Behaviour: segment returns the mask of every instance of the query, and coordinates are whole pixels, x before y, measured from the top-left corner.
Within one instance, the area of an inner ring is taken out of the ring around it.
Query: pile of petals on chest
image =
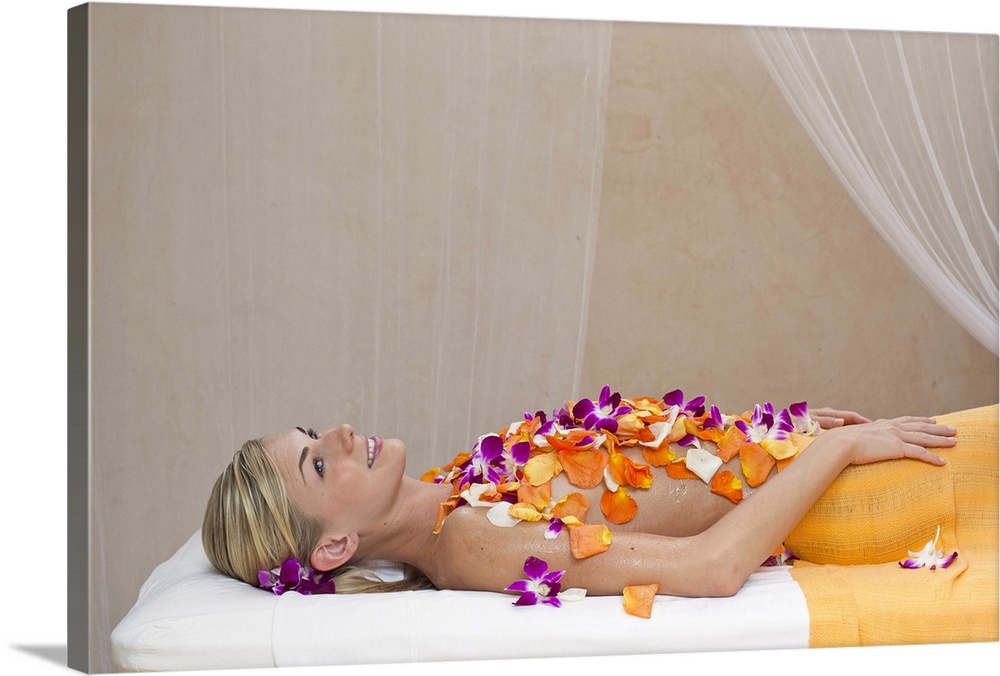
[[[714,493],[737,504],[743,497],[743,481],[722,465],[738,455],[745,480],[752,488],[761,485],[775,466],[782,469],[820,433],[819,425],[810,418],[806,401],[776,411],[769,401],[739,415],[723,414],[715,404],[706,408],[704,396],[686,400],[681,390],[670,391],[660,399],[641,397],[627,399],[605,386],[596,400],[586,399],[568,403],[548,416],[542,411],[528,414],[497,433],[481,436],[470,452],[460,453],[452,462],[423,474],[423,481],[453,484],[451,498],[440,504],[435,533],[451,511],[460,506],[487,507],[489,522],[505,528],[522,521],[547,521],[546,538],[554,538],[567,528],[573,557],[585,558],[609,549],[612,534],[605,524],[587,524],[589,501],[580,491],[553,497],[550,480],[562,472],[570,484],[584,490],[605,484],[599,507],[607,523],[624,524],[637,514],[637,505],[630,491],[651,489],[653,481],[700,480]],[[637,447],[644,462],[633,461],[622,450]],[[686,452],[678,457],[680,447]]]

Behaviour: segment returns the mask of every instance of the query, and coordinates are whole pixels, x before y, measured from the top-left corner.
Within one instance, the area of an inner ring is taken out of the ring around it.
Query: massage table
[[[896,561],[857,565],[797,563],[793,566],[761,567],[734,597],[717,599],[657,596],[649,620],[625,614],[621,597],[590,597],[555,608],[545,605],[514,607],[515,594],[429,590],[376,594],[303,596],[293,592],[277,596],[222,575],[206,559],[198,531],[169,559],[156,568],[141,588],[136,603],[111,634],[112,660],[118,671],[180,671],[208,669],[450,661],[930,643],[998,641],[997,532],[997,406],[992,406],[939,417],[939,421],[977,430],[963,436],[949,458],[951,488],[926,507],[928,522],[941,519],[938,512],[947,511],[942,541],[959,551],[959,558],[946,569],[903,570]],[[906,490],[905,472],[881,462],[875,470],[848,468],[891,493]],[[815,507],[833,523],[843,519],[844,499],[833,486]],[[921,548],[926,540],[912,543],[913,550]],[[880,473],[891,472],[892,482]]]

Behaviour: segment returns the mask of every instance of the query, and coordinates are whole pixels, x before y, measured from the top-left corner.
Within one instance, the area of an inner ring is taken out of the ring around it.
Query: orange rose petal
[[[664,441],[668,443],[673,443],[678,441],[688,434],[683,417],[677,417],[675,420],[670,432],[667,436]]]
[[[527,503],[520,502],[509,506],[509,512],[510,516],[519,519],[530,522],[536,522],[543,519],[548,520],[552,519],[550,515],[543,514],[537,510],[534,506]]]
[[[756,487],[764,483],[777,461],[759,444],[752,442],[745,443],[739,453],[741,466],[748,483],[751,487]]]
[[[457,507],[458,497],[453,497],[439,504],[437,518],[433,533],[438,534],[446,517]]]
[[[725,462],[727,462],[735,456],[746,441],[747,437],[738,427],[732,424],[729,428],[718,442],[717,456]]]
[[[639,431],[636,437],[638,441],[645,442],[650,442],[654,441],[655,437],[654,433],[647,427]]]
[[[713,477],[711,483],[711,492],[725,497],[735,504],[737,504],[743,499],[742,482],[733,473],[728,470],[723,470],[716,473]]]
[[[659,449],[653,449],[643,446],[642,453],[643,458],[651,465],[658,467],[664,466],[676,459],[676,454],[671,448],[669,444],[664,443]]]
[[[525,482],[519,485],[517,489],[517,496],[518,502],[528,503],[541,510],[547,507],[551,499],[551,482],[546,482],[538,486],[533,486],[529,483]]]
[[[589,509],[589,501],[586,496],[578,492],[574,492],[566,496],[557,502],[550,511],[552,516],[564,519],[568,516],[576,517],[580,522],[585,522],[587,512]]]
[[[652,484],[652,471],[650,467],[636,463],[622,453],[615,453],[610,456],[608,465],[615,480],[618,484],[626,484],[637,488],[648,489]]]
[[[479,497],[480,500],[487,502],[491,502],[495,503],[501,501],[503,497],[500,493],[495,490],[488,489],[483,492]]]
[[[570,483],[581,488],[591,488],[601,483],[604,479],[603,472],[608,463],[608,454],[599,448],[587,451],[557,451],[558,459]]]
[[[530,458],[523,468],[523,475],[526,482],[534,486],[539,486],[549,481],[563,470],[555,453],[549,452],[541,453]]]
[[[637,503],[629,494],[624,486],[620,486],[616,491],[605,490],[600,501],[601,510],[609,522],[616,524],[628,523],[637,513]]]
[[[651,618],[651,612],[656,593],[660,587],[658,583],[643,585],[631,585],[624,588],[623,593],[624,600],[623,604],[626,612],[631,615],[647,619]]]
[[[434,479],[443,474],[442,470],[438,467],[434,467],[423,474],[420,479],[421,481],[430,483],[434,483]]]
[[[570,539],[571,552],[575,559],[582,559],[602,553],[608,549],[612,541],[611,531],[603,524],[595,525],[581,524],[579,525],[572,525],[568,528]]]
[[[665,469],[669,477],[676,479],[693,479],[702,480],[699,476],[687,468],[685,458],[679,458],[667,464]]]

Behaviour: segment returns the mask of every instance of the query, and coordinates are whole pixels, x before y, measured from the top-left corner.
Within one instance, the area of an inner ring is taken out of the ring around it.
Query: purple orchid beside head
[[[698,396],[686,402],[682,390],[677,389],[667,393],[663,397],[663,401],[666,407],[670,407],[675,405],[683,412],[690,417],[697,417],[704,414],[705,408],[704,404],[706,399],[704,396]]]
[[[555,607],[561,607],[562,601],[572,601],[579,600],[585,597],[586,593],[584,589],[574,588],[561,591],[561,580],[566,571],[556,571],[548,572],[548,564],[544,561],[532,556],[526,559],[524,566],[524,572],[528,579],[517,580],[506,587],[506,591],[520,592],[520,597],[512,604],[516,606],[524,606],[535,605],[540,602]]]
[[[330,572],[322,572],[316,571],[307,565],[303,565],[298,559],[288,558],[281,566],[270,570],[258,570],[258,580],[261,588],[272,591],[276,596],[292,591],[305,595],[318,594],[330,594],[335,593],[334,575]]]
[[[574,405],[572,413],[577,420],[582,420],[585,429],[598,431],[603,430],[613,433],[617,431],[618,427],[617,417],[629,413],[632,409],[627,406],[621,405],[621,395],[617,392],[612,393],[609,386],[605,385],[602,389],[597,403],[589,399],[582,399]]]

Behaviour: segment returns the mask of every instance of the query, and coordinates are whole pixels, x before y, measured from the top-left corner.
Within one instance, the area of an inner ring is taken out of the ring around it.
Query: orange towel
[[[812,562],[797,562],[791,573],[806,597],[810,618],[810,646],[815,647],[998,641],[998,405],[938,416],[938,422],[958,427],[958,444],[942,453],[950,461],[943,469],[908,459],[848,468],[824,494],[787,540],[790,550]],[[957,549],[959,558],[948,569],[901,569],[897,563],[933,539],[938,525],[942,527],[938,547],[948,554]]]

